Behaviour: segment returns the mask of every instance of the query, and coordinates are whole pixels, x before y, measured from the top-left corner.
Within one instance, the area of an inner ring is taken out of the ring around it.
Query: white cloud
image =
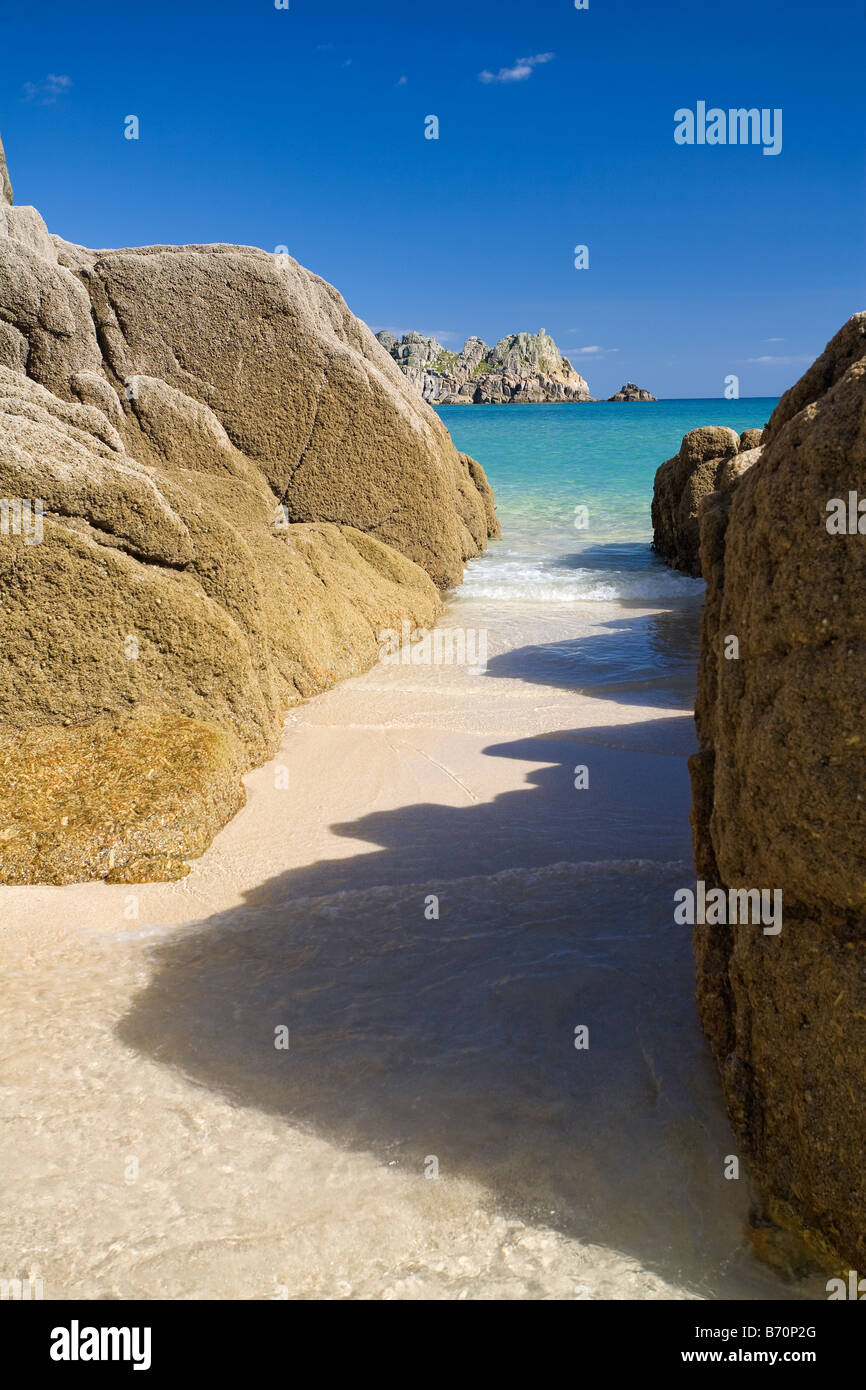
[[[775,343],[787,341],[782,337],[771,337],[762,340],[769,343]]]
[[[772,365],[798,365],[804,363],[810,363],[815,360],[813,356],[809,355],[791,355],[785,356],[764,355],[746,359],[746,364]]]
[[[581,355],[591,355],[595,356],[618,352],[620,349],[612,348],[607,348],[597,345],[579,347],[569,347],[568,351],[570,356]],[[572,332],[577,330],[568,330]]]
[[[34,101],[40,104],[53,104],[60,96],[65,94],[72,86],[72,79],[66,75],[50,74],[38,82],[28,82],[24,84],[25,98],[29,103]]]
[[[535,66],[546,63],[554,59],[555,53],[543,53],[529,57],[519,58],[511,68],[499,68],[498,74],[486,69],[479,74],[479,80],[485,84],[494,83],[507,83],[525,81],[530,77]]]

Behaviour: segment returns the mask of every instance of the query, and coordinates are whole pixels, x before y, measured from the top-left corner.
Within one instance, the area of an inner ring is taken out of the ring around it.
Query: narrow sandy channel
[[[460,599],[443,621],[489,629],[490,665],[481,675],[456,667],[380,667],[292,712],[278,759],[248,776],[249,803],[181,884],[0,889],[3,974],[3,1274],[42,1277],[46,1298],[625,1298],[805,1296],[753,1262],[744,1238],[748,1188],[722,1176],[732,1141],[694,1006],[689,932],[672,924],[672,892],[693,880],[687,816],[691,686],[681,655],[694,641],[696,602],[669,609],[601,602],[516,610]],[[561,653],[580,658],[592,678],[583,694],[559,677]],[[650,645],[654,676],[641,675],[641,650]],[[589,788],[575,790],[575,766],[589,768]],[[577,1027],[589,1028],[589,1048],[574,1048]],[[279,1028],[288,1028],[288,1049],[274,1046]]]

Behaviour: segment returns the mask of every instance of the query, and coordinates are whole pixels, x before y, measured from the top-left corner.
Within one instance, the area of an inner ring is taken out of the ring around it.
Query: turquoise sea
[[[702,584],[672,571],[652,554],[650,509],[655,469],[678,450],[684,433],[703,425],[726,425],[739,432],[764,426],[777,402],[775,398],[712,399],[664,400],[652,403],[607,403],[439,407],[438,412],[458,448],[483,464],[494,490],[504,538],[468,567],[462,597],[500,602],[567,603],[575,600],[664,599],[700,592]]]

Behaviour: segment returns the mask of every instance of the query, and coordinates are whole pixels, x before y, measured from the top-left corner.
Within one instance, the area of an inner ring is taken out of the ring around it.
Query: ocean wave
[[[460,596],[470,599],[483,599],[500,602],[521,601],[552,603],[607,601],[622,599],[652,600],[701,594],[704,582],[669,569],[655,566],[638,569],[555,568],[545,561],[519,561],[477,562],[467,568]]]

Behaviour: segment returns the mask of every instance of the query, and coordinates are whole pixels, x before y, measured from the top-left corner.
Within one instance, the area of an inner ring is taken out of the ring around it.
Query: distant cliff
[[[386,331],[376,334],[377,338],[398,364],[409,381],[430,404],[536,403],[592,400],[587,383],[561,354],[552,338],[543,329],[537,334],[519,333],[502,338],[492,349],[478,337],[470,337],[459,354],[448,350],[434,339],[415,332],[406,333],[399,341]]]

